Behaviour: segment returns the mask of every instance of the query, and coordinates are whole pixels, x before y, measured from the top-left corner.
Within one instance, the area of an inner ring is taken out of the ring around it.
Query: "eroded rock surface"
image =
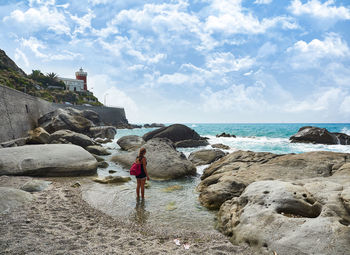
[[[224,152],[218,149],[208,149],[204,150],[201,150],[193,152],[190,154],[188,159],[194,164],[197,165],[195,166],[209,164],[221,158],[226,155]]]
[[[202,204],[207,207],[213,209],[218,209],[224,201],[236,196],[239,196],[246,186],[255,181],[264,180],[295,180],[318,177],[328,177],[332,175],[342,175],[350,173],[350,165],[346,162],[350,160],[350,154],[330,152],[312,152],[297,154],[292,154],[280,155],[264,152],[236,151],[220,159],[209,166],[203,173],[201,182],[197,188],[201,193],[199,197]]]
[[[350,242],[349,213],[345,211],[342,202],[337,198],[341,195],[343,187],[349,186],[350,182],[339,184],[336,179],[329,181],[319,177],[316,184],[312,178],[297,183],[280,181],[260,181],[249,184],[241,196],[227,201],[221,206],[218,216],[218,220],[221,231],[230,236],[233,243],[248,243],[259,250],[263,254],[272,254],[273,250],[280,254],[298,255],[303,254],[350,254]]]

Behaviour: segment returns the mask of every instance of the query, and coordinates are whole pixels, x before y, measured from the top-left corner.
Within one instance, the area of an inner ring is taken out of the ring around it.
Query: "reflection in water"
[[[130,218],[137,223],[142,225],[146,223],[148,218],[150,214],[145,208],[145,200],[143,199],[136,199],[136,203],[135,210],[131,213]]]

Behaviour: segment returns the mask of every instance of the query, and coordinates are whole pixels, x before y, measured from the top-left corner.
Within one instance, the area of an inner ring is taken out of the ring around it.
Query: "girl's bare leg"
[[[144,179],[140,181],[141,185],[141,196],[143,200],[144,198],[144,194],[145,184],[146,180]]]
[[[140,196],[140,189],[142,180],[137,179],[137,182],[136,193],[138,199]]]

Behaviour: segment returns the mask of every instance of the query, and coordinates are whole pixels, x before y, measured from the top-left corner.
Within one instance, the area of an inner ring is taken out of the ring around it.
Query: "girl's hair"
[[[143,157],[146,152],[146,149],[142,147],[139,152],[138,157],[141,158]]]

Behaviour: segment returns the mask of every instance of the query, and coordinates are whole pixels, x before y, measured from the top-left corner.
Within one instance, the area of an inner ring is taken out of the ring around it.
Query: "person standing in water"
[[[136,176],[137,182],[136,192],[137,198],[138,200],[140,197],[140,188],[141,190],[141,196],[143,200],[144,198],[144,191],[145,187],[146,179],[149,180],[149,176],[148,175],[146,165],[147,167],[147,160],[145,156],[146,152],[146,150],[145,148],[141,148],[138,155],[136,159],[136,163],[139,164],[141,164],[141,174]]]

